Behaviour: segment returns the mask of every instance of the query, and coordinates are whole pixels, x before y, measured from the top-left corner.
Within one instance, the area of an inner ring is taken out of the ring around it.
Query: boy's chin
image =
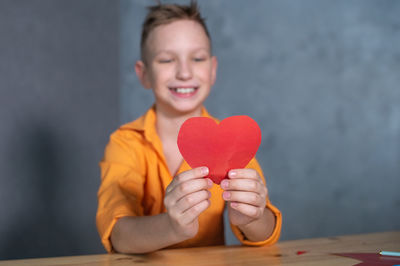
[[[201,111],[201,107],[199,106],[195,106],[197,107],[187,108],[177,108],[176,110],[177,112],[182,114],[182,115],[194,113]]]
[[[170,110],[176,114],[179,115],[185,115],[195,113],[201,111],[202,103],[197,103],[199,104],[177,104],[173,106],[170,106]]]

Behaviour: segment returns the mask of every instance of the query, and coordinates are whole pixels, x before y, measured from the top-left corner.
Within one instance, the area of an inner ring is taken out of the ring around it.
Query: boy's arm
[[[111,240],[114,250],[120,253],[144,253],[154,251],[179,242],[181,241],[174,233],[170,226],[167,215],[167,213],[159,214],[160,215],[148,216],[122,217],[116,223],[111,234]]]
[[[198,217],[210,204],[209,199],[211,195],[208,190],[213,184],[210,179],[204,178],[208,173],[208,168],[200,167],[182,173],[174,178],[166,190],[164,202],[167,212],[156,216],[125,217],[118,220],[113,229],[111,235],[111,241],[114,248],[117,252],[126,253],[145,253],[150,252],[178,243],[195,236],[198,231]]]
[[[248,240],[255,242],[263,241],[269,238],[274,230],[276,224],[276,220],[274,215],[270,209],[265,207],[268,196],[268,192],[266,187],[257,171],[253,169],[236,169],[229,172],[229,179],[226,179],[221,182],[221,186],[224,190],[223,195],[224,200],[228,201],[228,210],[230,222],[241,230]]]
[[[260,242],[265,240],[269,238],[272,234],[276,224],[276,220],[275,216],[272,211],[268,208],[263,207],[265,208],[262,216],[258,219],[254,220],[254,221],[244,225],[238,225],[238,227],[243,233],[249,241],[256,242]],[[236,212],[236,210],[229,208],[227,212]]]

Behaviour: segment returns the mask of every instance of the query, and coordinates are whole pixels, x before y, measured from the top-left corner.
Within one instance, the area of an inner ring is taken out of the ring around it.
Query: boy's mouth
[[[175,95],[179,97],[183,97],[184,98],[189,97],[195,94],[198,88],[199,87],[169,87],[170,91]]]

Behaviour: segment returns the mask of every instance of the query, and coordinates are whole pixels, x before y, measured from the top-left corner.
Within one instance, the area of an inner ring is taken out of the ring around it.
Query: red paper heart
[[[179,150],[186,161],[192,168],[203,166],[209,167],[209,173],[208,177],[213,180],[214,183],[219,184],[226,177],[229,170],[234,169],[244,168],[255,155],[261,142],[261,131],[258,125],[254,120],[247,116],[233,116],[222,120],[218,125],[213,119],[205,117],[196,117],[190,118],[183,123],[180,129],[177,142]]]

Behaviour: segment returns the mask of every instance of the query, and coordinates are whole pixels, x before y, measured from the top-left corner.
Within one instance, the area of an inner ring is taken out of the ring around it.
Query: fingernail
[[[225,189],[229,187],[229,181],[228,180],[224,180],[221,182],[221,186],[224,190]]]
[[[231,202],[231,206],[232,208],[236,208],[238,205],[238,203],[236,202]]]
[[[208,184],[210,187],[213,186],[213,181],[212,180],[208,178],[207,182],[208,180]]]
[[[201,170],[202,175],[207,175],[209,173],[209,169],[206,167],[202,167]]]
[[[231,195],[230,192],[225,191],[224,193],[223,191],[223,197],[225,200],[230,199]]]
[[[235,177],[237,174],[237,172],[232,170],[232,171],[229,172],[229,177]]]

